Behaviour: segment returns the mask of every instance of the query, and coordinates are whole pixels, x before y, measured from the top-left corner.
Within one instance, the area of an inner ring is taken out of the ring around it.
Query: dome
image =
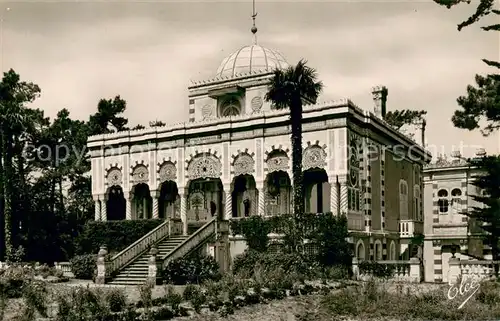
[[[236,51],[224,59],[217,70],[217,77],[233,77],[238,74],[260,71],[272,71],[277,68],[286,68],[288,64],[282,54],[277,51],[257,45],[252,45],[250,46],[246,46]]]

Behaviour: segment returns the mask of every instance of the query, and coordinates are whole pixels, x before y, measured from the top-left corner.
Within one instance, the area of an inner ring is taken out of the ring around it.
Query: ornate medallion
[[[324,168],[326,165],[326,158],[327,156],[325,151],[320,146],[314,145],[315,146],[310,146],[305,149],[303,156],[303,163],[302,161],[303,170],[307,170],[313,168]]]
[[[222,167],[220,162],[215,156],[211,155],[203,155],[195,157],[188,166],[188,175],[190,179],[207,178],[219,178],[221,174]]]
[[[175,181],[176,179],[176,175],[177,171],[176,166],[171,162],[169,161],[162,164],[159,171],[159,178],[161,183],[165,182],[166,181]]]
[[[108,186],[121,185],[122,181],[122,174],[120,169],[116,168],[113,168],[109,170],[107,174],[107,180]]]
[[[262,108],[263,102],[262,98],[259,96],[255,96],[257,97],[252,98],[251,103],[251,107],[253,112],[256,113],[260,112],[261,108]]]
[[[143,165],[139,165],[133,170],[132,177],[132,181],[135,183],[147,183],[149,180],[149,176],[148,169]]]
[[[207,104],[203,106],[202,111],[202,115],[203,119],[207,119],[212,117],[213,113],[213,106]]]
[[[289,158],[285,155],[279,155],[271,157],[267,161],[268,173],[271,173],[277,171],[286,171],[288,168],[288,164]]]

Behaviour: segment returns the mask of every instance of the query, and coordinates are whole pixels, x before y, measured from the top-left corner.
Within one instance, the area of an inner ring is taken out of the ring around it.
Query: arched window
[[[448,214],[449,208],[448,191],[444,189],[442,189],[438,191],[438,203],[439,213],[442,214]]]
[[[421,220],[420,209],[420,186],[415,184],[413,194],[414,197],[413,198],[414,217],[418,219],[419,220]]]
[[[391,241],[390,246],[390,251],[389,260],[396,260],[396,249],[395,242],[393,241]]]
[[[462,193],[461,189],[457,188],[456,188],[451,191],[451,201],[452,213],[455,214],[461,214],[462,208],[462,203],[461,205],[462,197]]]
[[[400,211],[400,215],[402,219],[407,219],[408,217],[408,185],[406,181],[404,180],[400,180],[399,187],[399,191]]]
[[[357,245],[356,252],[356,256],[359,261],[361,261],[365,260],[365,248],[363,242],[360,240],[359,240]]]
[[[233,116],[237,116],[241,114],[241,105],[239,101],[236,97],[232,97],[227,99],[221,104],[220,111],[220,115],[223,117]]]

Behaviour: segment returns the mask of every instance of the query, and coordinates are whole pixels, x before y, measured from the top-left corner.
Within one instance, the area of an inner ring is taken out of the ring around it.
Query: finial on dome
[[[254,43],[256,46],[257,42],[257,36],[256,34],[258,30],[256,26],[255,20],[256,20],[257,13],[255,11],[255,0],[253,0],[253,13],[252,15],[253,25],[251,29],[251,31],[254,37]]]

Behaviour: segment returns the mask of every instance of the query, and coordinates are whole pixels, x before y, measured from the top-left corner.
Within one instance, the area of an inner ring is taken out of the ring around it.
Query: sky
[[[48,116],[54,117],[59,109],[68,108],[73,118],[86,119],[95,112],[98,100],[119,95],[127,101],[126,115],[132,126],[159,119],[167,123],[176,123],[188,120],[188,105],[187,88],[191,80],[212,79],[219,65],[225,57],[241,47],[252,43],[251,27],[252,1],[127,1],[18,1],[9,3],[0,0],[0,17],[2,21],[1,67],[4,72],[13,67],[23,80],[35,82],[42,88],[42,95],[33,106],[44,110]],[[474,5],[465,5],[449,10],[428,0],[396,1],[256,1],[258,42],[262,46],[279,50],[292,65],[303,57],[316,69],[325,86],[320,102],[347,97],[364,110],[372,110],[371,88],[376,85],[388,86],[388,110],[402,109],[427,110],[427,146],[433,154],[447,153],[460,148],[464,156],[472,156],[477,148],[483,147],[490,153],[500,153],[500,133],[485,138],[477,131],[471,132],[453,127],[451,116],[457,108],[456,98],[466,93],[466,85],[474,83],[474,76],[494,71],[481,62],[481,58],[499,59],[500,39],[497,33],[481,31],[479,23],[458,32],[456,26],[474,11]]]

